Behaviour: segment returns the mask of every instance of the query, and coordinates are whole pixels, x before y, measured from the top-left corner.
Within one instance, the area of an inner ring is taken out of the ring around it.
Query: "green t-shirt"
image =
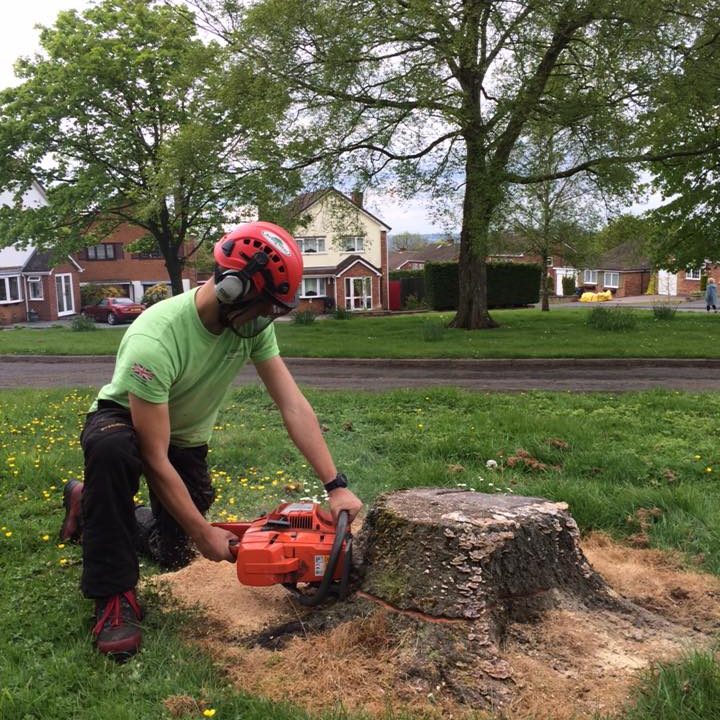
[[[238,372],[249,360],[255,363],[264,361],[280,354],[272,324],[254,338],[245,339],[228,330],[216,335],[207,330],[200,320],[195,304],[195,290],[165,300],[152,306],[138,317],[126,332],[119,348],[112,380],[100,390],[97,399],[111,400],[129,408],[128,392],[152,403],[167,403],[169,408],[172,444],[184,447],[198,446],[208,442],[220,407],[228,389]],[[97,409],[97,400],[90,409]]]

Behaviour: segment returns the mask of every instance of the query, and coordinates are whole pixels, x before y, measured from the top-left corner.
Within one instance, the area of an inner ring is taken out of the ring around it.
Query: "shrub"
[[[674,303],[665,301],[653,302],[652,308],[654,317],[657,320],[661,320],[665,321],[674,319],[677,312],[678,303]]]
[[[587,325],[596,329],[606,331],[620,332],[632,330],[636,327],[637,322],[637,318],[635,314],[632,310],[626,308],[597,306],[593,308],[589,314],[587,320]]]
[[[706,274],[703,274],[700,279],[700,291],[704,293],[707,287],[708,277]]]
[[[571,276],[564,276],[562,279],[562,288],[564,296],[571,296],[575,294],[576,288],[575,278]]]
[[[407,310],[427,309],[427,305],[424,301],[420,299],[414,294],[409,294],[405,299],[404,305]]]
[[[118,287],[107,285],[101,285],[93,283],[88,283],[80,287],[80,293],[81,305],[90,305],[95,304],[105,297],[120,297],[124,295]]]
[[[292,319],[295,324],[302,325],[308,325],[314,323],[316,319],[316,313],[311,310],[304,310],[293,313]]]
[[[144,294],[140,303],[148,307],[167,298],[170,294],[170,289],[165,283],[159,283],[147,289]]]
[[[340,307],[336,307],[332,315],[334,319],[339,320],[348,320],[352,318],[352,313],[348,310],[344,308]]]
[[[436,342],[442,340],[445,334],[446,329],[444,324],[436,320],[427,319],[423,323],[421,328],[423,340],[427,342]]]
[[[98,330],[95,322],[92,318],[80,315],[73,318],[70,326],[72,331],[77,331],[81,332]]]

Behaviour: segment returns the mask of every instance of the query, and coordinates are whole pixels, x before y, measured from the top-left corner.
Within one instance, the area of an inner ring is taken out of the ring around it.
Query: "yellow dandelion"
[[[41,539],[44,541],[48,541],[49,539],[49,535],[47,534],[45,534],[41,536]]]
[[[216,714],[216,710],[213,708],[208,708],[204,710],[203,711],[203,716],[208,718],[212,717]]]
[[[57,545],[58,550],[59,549],[63,549],[65,548],[65,544],[63,543],[61,543]]]
[[[713,472],[713,468],[711,467],[706,467],[705,470],[706,473],[709,473]]]
[[[10,538],[12,535],[13,534],[12,531],[6,531],[5,533],[5,537]]]

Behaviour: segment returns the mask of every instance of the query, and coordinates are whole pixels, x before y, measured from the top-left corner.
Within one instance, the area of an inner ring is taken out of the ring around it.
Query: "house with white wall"
[[[82,267],[70,257],[63,258],[59,263],[54,260],[51,252],[42,252],[33,246],[17,247],[13,238],[0,238],[0,326],[31,320],[51,321],[74,315],[78,312],[80,303],[79,280]],[[24,207],[41,207],[47,204],[44,189],[34,181],[23,197]],[[11,192],[1,192],[0,205],[10,205],[15,201]]]
[[[292,202],[289,209],[295,221],[293,234],[303,255],[304,271],[299,300],[299,309],[325,312],[336,307],[351,311],[379,311],[388,309],[388,256],[387,233],[391,228],[364,207],[362,193],[354,192],[350,197],[332,187],[302,194]]]

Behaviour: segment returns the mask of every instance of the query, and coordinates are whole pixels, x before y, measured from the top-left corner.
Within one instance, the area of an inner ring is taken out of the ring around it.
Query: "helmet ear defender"
[[[215,292],[217,300],[224,304],[232,304],[241,300],[251,293],[253,288],[252,275],[262,270],[268,264],[268,255],[261,251],[255,254],[242,270],[225,270],[216,266],[215,277]],[[230,240],[228,250],[223,245],[223,251],[229,256],[234,243]]]

